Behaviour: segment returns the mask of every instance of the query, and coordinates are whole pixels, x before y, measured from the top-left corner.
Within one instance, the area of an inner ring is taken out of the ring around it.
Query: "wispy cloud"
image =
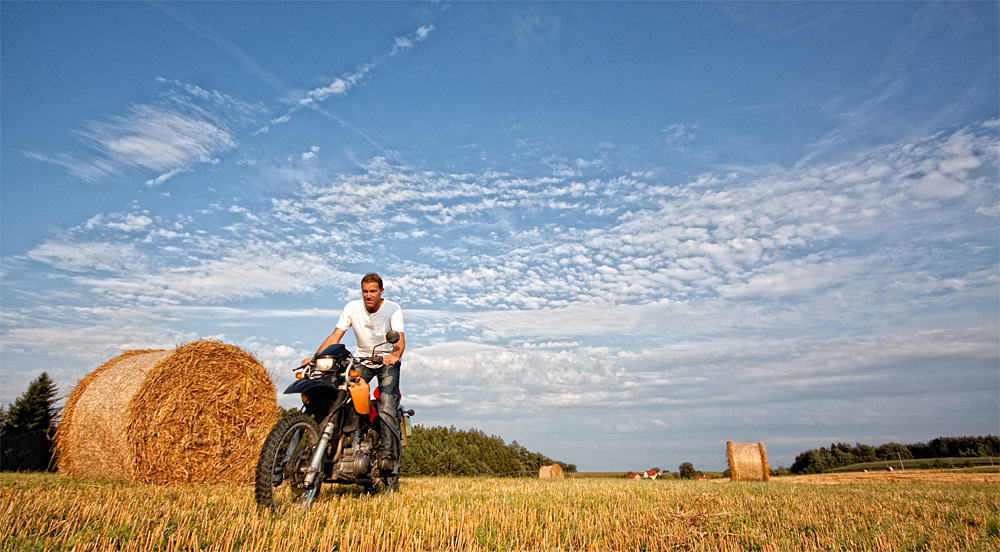
[[[146,181],[149,186],[158,185],[197,164],[217,164],[220,155],[235,148],[238,143],[237,132],[233,129],[261,112],[261,107],[220,93],[172,81],[161,80],[172,87],[154,103],[133,105],[120,115],[110,115],[102,119],[87,121],[74,134],[90,151],[86,153],[61,153],[52,155],[35,152],[28,153],[32,158],[62,165],[74,176],[84,181],[95,182],[133,169],[161,174]]]
[[[995,389],[996,341],[996,233],[998,149],[995,121],[949,133],[887,146],[829,163],[762,168],[750,174],[700,175],[687,183],[665,184],[634,176],[602,176],[604,167],[582,166],[572,175],[559,174],[560,164],[543,163],[543,174],[470,173],[418,170],[377,157],[351,173],[323,174],[309,153],[288,156],[283,178],[297,191],[258,205],[221,201],[183,219],[165,219],[141,210],[101,213],[32,249],[23,259],[5,259],[5,275],[31,271],[33,279],[13,278],[18,304],[5,304],[3,346],[7,352],[42,353],[70,336],[89,344],[59,349],[92,364],[126,347],[170,346],[187,338],[236,335],[272,368],[280,388],[288,383],[288,371],[327,331],[335,308],[351,297],[360,274],[381,266],[389,296],[405,304],[414,344],[408,351],[406,399],[429,424],[466,420],[529,441],[537,434],[524,429],[528,417],[600,410],[602,417],[626,419],[636,403],[650,404],[656,425],[617,424],[615,430],[682,440],[686,448],[713,447],[685,429],[694,425],[714,436],[738,427],[754,440],[770,427],[783,428],[772,438],[800,450],[803,435],[833,430],[825,420],[842,415],[845,395],[871,416],[891,402],[911,419],[925,419],[926,389],[947,386],[935,369],[942,358],[957,368],[948,377],[963,380],[962,395],[989,410],[991,399],[966,389]],[[278,312],[261,306],[280,296],[307,305]],[[209,232],[200,220],[224,217],[228,224]],[[763,401],[770,406],[765,416],[746,412]],[[904,383],[892,366],[910,366]],[[83,376],[80,370],[61,374],[63,381]],[[594,423],[586,431],[609,431]],[[797,417],[807,403],[809,417]]]
[[[293,105],[285,113],[272,119],[266,124],[253,132],[254,136],[268,133],[274,125],[288,123],[296,113],[303,109],[309,109],[338,124],[359,136],[376,148],[383,155],[390,154],[375,139],[355,125],[323,108],[322,104],[333,96],[342,97],[348,94],[350,90],[361,83],[368,74],[383,64],[389,59],[411,49],[417,44],[425,40],[434,29],[432,25],[420,26],[413,34],[396,38],[391,49],[388,53],[356,67],[354,71],[336,78],[329,84],[312,89],[292,100]]]
[[[159,297],[174,303],[188,297],[213,302],[278,293],[301,293],[320,289],[337,270],[325,259],[332,250],[343,258],[370,259],[361,243],[389,255],[400,268],[397,283],[412,304],[484,309],[564,308],[576,304],[630,305],[666,301],[839,294],[837,301],[862,302],[866,294],[888,293],[886,286],[931,277],[943,280],[979,282],[948,267],[955,258],[976,254],[981,232],[996,223],[982,207],[996,205],[995,184],[989,176],[997,167],[995,138],[989,125],[902,145],[887,147],[837,163],[775,170],[745,179],[729,176],[694,179],[690,185],[665,185],[626,177],[582,179],[558,174],[521,178],[491,173],[458,175],[410,169],[377,157],[357,174],[320,175],[313,163],[316,147],[288,161],[311,173],[288,172],[287,178],[300,189],[295,197],[275,198],[266,210],[219,204],[216,208],[238,217],[222,234],[193,236],[173,221],[160,221],[142,213],[106,214],[71,232],[68,239],[44,242],[28,257],[57,269],[82,272],[99,267],[120,267],[116,276],[91,274],[76,280],[92,290],[119,290],[123,297]],[[158,250],[158,266],[145,269],[122,265],[149,247],[184,235],[187,244],[174,255]],[[363,228],[340,219],[330,206],[355,205],[367,215]],[[197,156],[182,148],[163,155],[175,163]],[[255,275],[241,285],[228,276],[235,273]],[[982,224],[969,226],[967,217],[981,217]],[[963,246],[955,232],[970,232]],[[936,235],[954,235],[946,245]]]
[[[113,163],[144,168],[156,171],[169,171],[195,162],[210,163],[216,154],[232,149],[236,144],[234,136],[224,128],[210,121],[173,110],[152,106],[136,106],[123,116],[114,116],[105,121],[92,121],[78,134]]]
[[[389,52],[370,61],[358,65],[355,70],[336,78],[331,83],[310,90],[294,102],[296,104],[283,115],[270,121],[270,125],[286,123],[291,120],[293,114],[303,108],[319,110],[319,105],[333,96],[342,97],[364,80],[367,75],[385,63],[391,58],[412,49],[415,45],[425,40],[435,28],[431,25],[425,25],[408,35],[395,38],[393,45]],[[324,115],[351,130],[361,135],[367,140],[375,145],[374,141],[354,126],[326,111],[321,111]],[[261,128],[257,132],[266,132],[270,126]]]

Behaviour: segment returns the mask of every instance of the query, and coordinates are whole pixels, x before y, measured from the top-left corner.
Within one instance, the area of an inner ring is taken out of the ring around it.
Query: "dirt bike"
[[[385,422],[377,415],[376,403],[369,397],[369,384],[359,377],[359,365],[366,362],[369,366],[382,364],[381,356],[374,353],[381,345],[397,343],[399,336],[398,332],[390,331],[385,336],[386,341],[373,349],[372,357],[354,357],[343,344],[331,345],[315,355],[311,361],[297,369],[296,379],[283,394],[300,393],[304,404],[301,410],[280,418],[265,440],[256,468],[255,499],[260,506],[283,510],[296,503],[306,509],[318,496],[323,483],[350,484],[361,485],[366,493],[398,489],[398,453],[394,470],[379,469],[375,458],[381,440],[380,425]],[[412,410],[403,411],[401,405],[397,412],[400,422],[401,445],[405,445]]]

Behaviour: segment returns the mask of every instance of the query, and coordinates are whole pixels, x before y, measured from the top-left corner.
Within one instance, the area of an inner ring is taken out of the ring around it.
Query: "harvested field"
[[[769,483],[666,480],[639,485],[623,479],[588,479],[404,478],[399,494],[362,496],[357,488],[325,489],[309,513],[280,516],[255,508],[251,486],[195,485],[159,486],[69,478],[52,474],[0,474],[0,550],[301,550],[471,550],[748,550],[771,551],[798,550],[1000,550],[1000,505],[996,499],[1000,474],[919,473],[868,477],[881,473],[773,478]]]
[[[1000,490],[1000,479],[997,473],[992,473],[956,470],[911,470],[907,471],[881,472],[856,472],[832,473],[798,476],[787,476],[779,478],[781,482],[792,484],[827,485],[843,485],[865,483],[902,483],[947,485],[997,483]]]

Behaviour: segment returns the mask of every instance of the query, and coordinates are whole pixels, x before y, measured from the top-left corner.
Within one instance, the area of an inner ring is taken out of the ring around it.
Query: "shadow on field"
[[[324,488],[324,495],[327,491],[334,496],[343,497],[357,497],[365,494],[364,488],[359,485],[347,485],[339,484],[337,485],[331,485],[328,491]]]

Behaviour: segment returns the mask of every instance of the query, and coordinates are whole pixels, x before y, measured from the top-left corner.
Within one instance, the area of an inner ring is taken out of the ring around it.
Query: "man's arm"
[[[335,328],[333,332],[327,337],[317,350],[317,354],[330,345],[334,344],[338,344],[343,336],[347,332],[344,330],[339,328]]]
[[[393,350],[391,354],[383,356],[383,365],[392,365],[399,361],[405,349],[405,338],[403,332],[399,332],[399,339],[393,346]]]
[[[317,354],[330,345],[339,343],[346,331],[336,327],[333,332],[324,340],[317,350]],[[312,361],[312,358],[307,358],[302,361],[302,366]]]

